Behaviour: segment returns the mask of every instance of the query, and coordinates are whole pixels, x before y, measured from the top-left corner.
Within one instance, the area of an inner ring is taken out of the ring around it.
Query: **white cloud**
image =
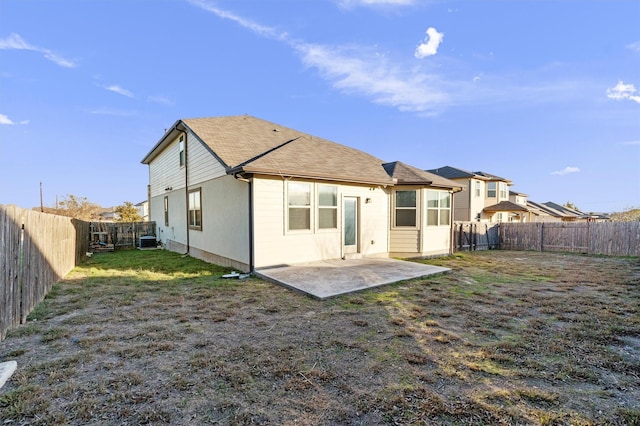
[[[426,36],[423,42],[418,45],[415,51],[414,56],[419,59],[435,55],[437,52],[439,46],[443,40],[444,34],[439,32],[433,27],[429,27],[426,32]]]
[[[60,66],[68,68],[72,68],[76,66],[76,62],[64,58],[56,54],[49,49],[34,46],[26,42],[19,34],[11,33],[8,37],[0,40],[0,49],[4,49],[25,50],[38,52],[43,54],[45,58],[55,63]]]
[[[335,88],[345,93],[365,98],[374,103],[394,107],[401,111],[408,111],[426,115],[433,115],[452,105],[486,104],[526,100],[531,103],[564,100],[569,96],[584,93],[584,83],[573,79],[562,81],[546,80],[544,84],[525,85],[512,83],[523,79],[521,75],[502,77],[481,75],[484,84],[477,84],[466,74],[457,79],[449,74],[441,74],[428,68],[432,65],[425,61],[416,66],[415,61],[408,63],[380,54],[370,47],[355,45],[324,45],[293,39],[290,35],[275,28],[265,26],[214,6],[206,0],[187,0],[193,5],[213,14],[222,19],[228,19],[259,36],[284,43],[296,52],[305,66],[317,69],[321,77]],[[442,40],[442,35],[435,30],[439,37],[438,46]]]
[[[160,104],[167,105],[174,105],[174,102],[172,101],[168,98],[160,95],[155,95],[157,96],[149,96],[147,97],[147,101]]]
[[[348,8],[356,7],[361,6],[407,6],[416,3],[416,0],[339,0],[338,3],[341,7]]]
[[[111,85],[109,86],[104,86],[105,89],[130,98],[134,98],[134,95],[128,90],[122,88],[118,85]]]
[[[623,100],[628,99],[638,103],[640,103],[640,95],[637,95],[637,90],[633,84],[626,84],[622,81],[618,81],[617,85],[612,88],[607,88],[607,97],[611,99],[618,100]]]
[[[17,123],[10,119],[7,115],[3,114],[0,114],[0,125],[14,125],[16,124],[25,125],[29,124],[30,120],[23,120],[18,123]]]
[[[627,45],[626,48],[627,48],[636,52],[636,53],[640,53],[640,41],[636,41]]]
[[[204,10],[212,13],[221,18],[230,20],[235,22],[241,26],[250,30],[255,33],[264,37],[276,39],[286,39],[287,35],[286,33],[277,31],[276,29],[262,25],[228,11],[220,9],[205,0],[186,0],[191,4]]]
[[[413,71],[409,72],[390,66],[384,58],[373,54],[368,55],[361,48],[333,47],[303,43],[299,43],[294,46],[300,54],[304,64],[318,69],[323,76],[339,89],[364,95],[370,98],[376,103],[396,107],[402,111],[427,112],[432,111],[434,107],[447,101],[447,95],[438,89],[433,76]]]
[[[0,124],[8,125],[12,125],[15,124],[9,117],[3,114],[0,114]]]
[[[123,117],[127,117],[138,116],[139,112],[135,110],[122,110],[107,108],[100,108],[88,111],[90,114],[97,115],[103,115]]]
[[[640,145],[640,140],[636,140],[634,141],[630,141],[622,142],[622,145]]]
[[[551,175],[563,175],[580,172],[580,170],[578,167],[568,166],[563,169],[558,171],[551,172]]]

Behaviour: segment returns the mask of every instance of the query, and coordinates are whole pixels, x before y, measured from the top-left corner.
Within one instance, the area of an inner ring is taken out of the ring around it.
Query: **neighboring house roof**
[[[522,193],[510,190],[509,193],[510,196],[521,196],[526,197],[529,195]]]
[[[503,201],[491,206],[485,207],[483,210],[487,212],[505,212],[522,211],[526,212],[529,211],[527,208],[519,204],[509,201]]]
[[[474,178],[482,180],[497,181],[503,181],[511,184],[511,181],[507,179],[481,171],[472,172],[457,168],[449,166],[444,166],[439,168],[427,170],[427,171],[449,179]]]
[[[574,218],[578,217],[576,214],[563,211],[563,209],[557,209],[551,206],[558,204],[552,203],[539,203],[531,201],[527,201],[527,205],[543,212],[549,215],[560,218]]]
[[[458,191],[462,189],[462,185],[438,175],[422,170],[399,161],[396,162],[386,163],[382,165],[387,174],[393,178],[400,185],[428,185],[437,187],[453,189],[454,191]]]
[[[382,185],[393,185],[393,180],[382,167],[382,160],[362,151],[333,142],[251,116],[238,116],[203,118],[178,120],[141,162],[148,165],[179,133],[181,127],[190,129],[225,167],[228,174],[252,173]]]
[[[543,203],[543,204],[555,210],[560,212],[567,217],[584,218],[590,216],[580,211],[563,206],[556,203],[550,202]]]

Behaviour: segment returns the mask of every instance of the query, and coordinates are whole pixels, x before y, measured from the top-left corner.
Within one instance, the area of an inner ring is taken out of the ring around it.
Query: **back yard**
[[[453,268],[452,273],[414,280],[321,302],[257,279],[221,280],[227,270],[167,251],[126,251],[96,255],[65,278],[30,316],[28,323],[13,330],[0,345],[0,360],[16,359],[19,369],[0,392],[0,424],[406,424],[640,424],[640,261],[636,258],[612,258],[530,252],[497,251],[468,253],[426,262]]]

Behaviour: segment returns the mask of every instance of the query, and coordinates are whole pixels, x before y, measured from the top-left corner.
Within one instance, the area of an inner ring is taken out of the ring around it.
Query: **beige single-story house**
[[[365,152],[260,119],[248,115],[177,120],[141,161],[149,166],[149,219],[156,222],[158,238],[165,248],[247,272],[259,268],[321,260],[365,256],[391,256],[418,257],[451,253],[452,194],[462,189],[459,184],[400,162],[386,163]]]

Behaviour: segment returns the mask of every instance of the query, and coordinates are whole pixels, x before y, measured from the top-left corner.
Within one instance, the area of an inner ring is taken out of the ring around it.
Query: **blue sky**
[[[363,150],[387,161],[399,160],[424,169],[448,165],[472,171],[483,171],[510,179],[514,191],[525,193],[534,201],[572,202],[585,211],[611,212],[640,205],[640,4],[635,0],[478,1],[380,0],[132,0],[61,1],[3,0],[0,4],[0,203],[30,207],[39,206],[39,182],[43,184],[44,205],[53,206],[57,197],[73,194],[105,206],[145,200],[148,170],[140,161],[170,125],[180,118],[248,114]]]

